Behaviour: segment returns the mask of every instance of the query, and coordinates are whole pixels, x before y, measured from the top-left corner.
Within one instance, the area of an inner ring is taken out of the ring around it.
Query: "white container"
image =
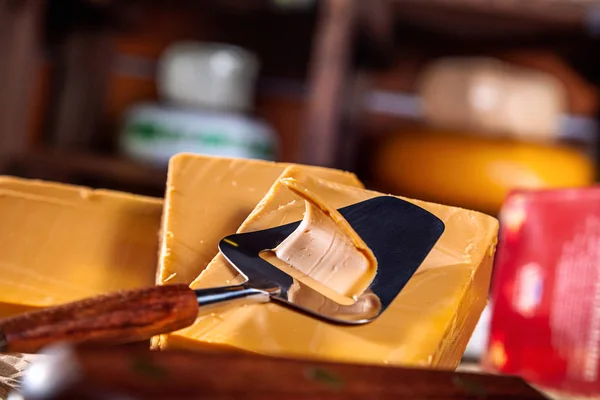
[[[234,111],[247,111],[253,106],[254,89],[259,67],[258,58],[252,53],[236,46],[216,43],[204,43],[188,41],[174,43],[166,49],[159,60],[157,82],[160,97],[165,101],[178,105],[201,108]]]

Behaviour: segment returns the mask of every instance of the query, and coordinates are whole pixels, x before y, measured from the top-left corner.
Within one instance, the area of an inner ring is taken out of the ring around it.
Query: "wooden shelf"
[[[122,104],[131,101],[128,97],[113,108],[105,103],[107,93],[123,82],[114,80],[113,64],[118,66],[120,48],[114,37],[142,31],[141,36],[128,42],[128,51],[134,47],[142,54],[154,54],[167,41],[193,38],[197,40],[230,42],[259,53],[263,65],[262,74],[305,81],[305,100],[288,132],[284,134],[294,138],[286,152],[289,161],[353,169],[361,135],[358,128],[363,118],[359,108],[362,91],[366,90],[373,70],[389,67],[398,53],[414,48],[423,49],[454,48],[468,55],[473,48],[487,50],[498,41],[504,46],[517,38],[517,42],[542,40],[553,45],[559,39],[566,43],[590,28],[588,9],[596,0],[530,0],[525,2],[516,0],[327,0],[309,2],[307,7],[285,12],[271,0],[176,0],[170,7],[157,0],[122,2],[114,0],[76,0],[65,2],[50,0],[25,0],[0,7],[0,53],[14,55],[0,62],[0,102],[0,161],[11,160],[10,171],[22,175],[157,193],[164,189],[166,171],[117,158],[89,154],[92,150],[110,148],[115,138],[113,133]],[[40,108],[35,141],[13,132],[28,132],[35,88],[33,76],[43,54],[54,61]],[[42,150],[29,151],[30,145],[38,145],[44,137],[55,147],[85,149],[83,154]],[[169,18],[159,21],[155,17],[165,14],[171,7],[180,9]],[[183,23],[182,15],[189,15],[189,27]],[[154,88],[150,82],[148,92],[154,96]],[[173,26],[186,26],[180,30]]]
[[[74,153],[62,151],[45,149],[38,149],[18,155],[11,160],[5,169],[5,173],[32,178],[47,179],[62,182],[81,184],[91,184],[92,186],[123,190],[158,196],[163,195],[166,182],[167,170],[153,166],[141,164],[127,159],[86,153]]]
[[[497,23],[501,20],[511,20],[515,26],[526,24],[540,24],[564,28],[579,29],[583,27],[589,9],[596,2],[588,0],[558,0],[550,2],[542,0],[519,1],[509,0],[499,1],[473,0],[389,0],[394,3],[395,11],[401,15],[410,15],[411,11],[430,11],[431,16],[436,15],[439,20],[447,19],[453,16],[462,16],[462,22],[465,27],[481,24],[488,18],[495,18]],[[476,15],[484,18],[484,21],[465,17]],[[498,28],[492,25],[486,25],[487,30],[493,30]],[[432,26],[433,29],[449,28],[443,26]]]

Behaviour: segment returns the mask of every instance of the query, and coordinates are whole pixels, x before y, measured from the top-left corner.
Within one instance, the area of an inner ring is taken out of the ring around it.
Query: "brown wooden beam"
[[[499,0],[495,1],[479,0],[389,0],[393,3],[394,12],[399,19],[417,24],[432,30],[454,35],[471,37],[475,35],[479,36],[506,35],[568,31],[580,32],[585,29],[586,9],[592,2],[587,0],[559,0],[551,1],[539,0],[519,1]]]
[[[350,66],[350,60],[356,17],[357,4],[355,0],[324,0],[320,3],[319,17],[313,44],[313,50],[309,74],[309,95],[305,123],[299,149],[298,162],[315,165],[334,166],[338,155],[339,145],[341,139],[339,129],[343,107],[345,88]]]
[[[57,107],[53,110],[54,118],[51,131],[51,142],[58,148],[65,150],[90,150],[98,145],[102,140],[99,135],[110,74],[114,57],[114,47],[113,34],[108,27],[93,27],[81,26],[68,33],[63,42],[58,56],[57,69],[57,81],[54,89]]]
[[[40,55],[43,14],[46,4],[44,0],[0,0],[0,163],[3,164],[15,154],[24,150],[27,146],[27,134],[30,117],[32,95],[35,87]]]
[[[394,51],[394,27],[395,17],[390,0],[372,0],[368,1],[359,1],[357,5],[358,9],[357,15],[358,21],[358,26],[362,35],[367,37],[369,45],[375,46],[377,51],[386,53],[388,55]]]
[[[112,398],[141,398],[150,400],[177,399],[245,399],[249,400],[284,399],[340,400],[344,399],[445,400],[545,400],[544,396],[518,377],[420,368],[407,368],[347,363],[331,363],[308,360],[261,356],[226,350],[196,352],[176,351],[150,351],[141,347],[83,348],[71,348],[57,346],[46,358],[33,361],[39,364],[24,373],[48,376],[45,380],[24,379],[20,398],[26,400],[43,398],[57,400],[99,398],[98,393],[109,393]],[[63,360],[70,362],[69,367],[62,368]]]

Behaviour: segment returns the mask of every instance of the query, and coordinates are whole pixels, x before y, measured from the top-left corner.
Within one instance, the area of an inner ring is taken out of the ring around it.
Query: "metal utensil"
[[[257,289],[262,289],[271,299],[331,322],[345,324],[364,324],[378,317],[391,303],[416,271],[444,231],[444,224],[440,219],[427,211],[411,203],[392,196],[381,196],[346,207],[339,210],[342,215],[373,252],[378,262],[377,273],[369,288],[350,305],[343,305],[293,278],[260,257],[260,253],[267,249],[274,249],[298,227],[299,222],[265,230],[231,235],[220,241],[219,248],[228,261],[246,277],[247,281],[244,285]]]
[[[272,300],[332,323],[349,324],[363,324],[373,320],[385,310],[410,279],[444,231],[444,222],[427,211],[409,202],[390,196],[381,196],[339,209],[342,215],[373,252],[378,262],[377,273],[369,288],[350,305],[341,304],[312,289],[261,258],[259,253],[274,248],[297,228],[299,222],[265,230],[227,236],[219,244],[219,249],[229,261],[247,280],[240,285],[193,290],[185,285],[168,285],[104,295],[21,315],[0,321],[0,352],[34,352],[47,345],[61,341],[112,344],[144,340],[156,335],[184,328],[192,324],[196,318],[199,310],[210,310],[209,306],[237,300],[263,302]]]

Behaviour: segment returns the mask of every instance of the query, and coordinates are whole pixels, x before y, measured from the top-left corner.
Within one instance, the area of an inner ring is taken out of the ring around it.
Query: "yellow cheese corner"
[[[111,291],[148,286],[153,284],[158,252],[157,237],[162,209],[162,201],[158,199],[105,190],[94,190],[84,187],[9,177],[0,177],[0,247],[0,318],[32,309],[55,305]]]
[[[202,349],[224,347],[264,354],[351,362],[456,368],[481,312],[486,304],[498,226],[496,218],[472,211],[409,199],[405,199],[428,210],[443,220],[446,225],[445,232],[417,272],[387,310],[374,323],[353,327],[332,325],[301,314],[272,302],[225,309],[218,313],[200,315],[193,326],[155,340],[154,345],[163,349],[175,348]],[[304,201],[292,193],[281,181],[286,178],[306,179],[307,174],[296,167],[290,166],[240,227],[240,232],[262,229],[300,220],[304,211]],[[324,180],[314,179],[313,191],[331,207],[339,208],[380,195],[379,193]],[[242,281],[237,273],[219,253],[191,286],[195,288],[219,286]]]
[[[218,243],[224,236],[234,233],[289,164],[258,160],[217,157],[183,153],[170,158],[165,203],[160,240],[161,244],[158,270],[156,280],[157,284],[190,283],[202,272],[218,251]],[[299,166],[302,170],[319,177],[358,187],[364,187],[354,174],[333,169],[308,166]]]

